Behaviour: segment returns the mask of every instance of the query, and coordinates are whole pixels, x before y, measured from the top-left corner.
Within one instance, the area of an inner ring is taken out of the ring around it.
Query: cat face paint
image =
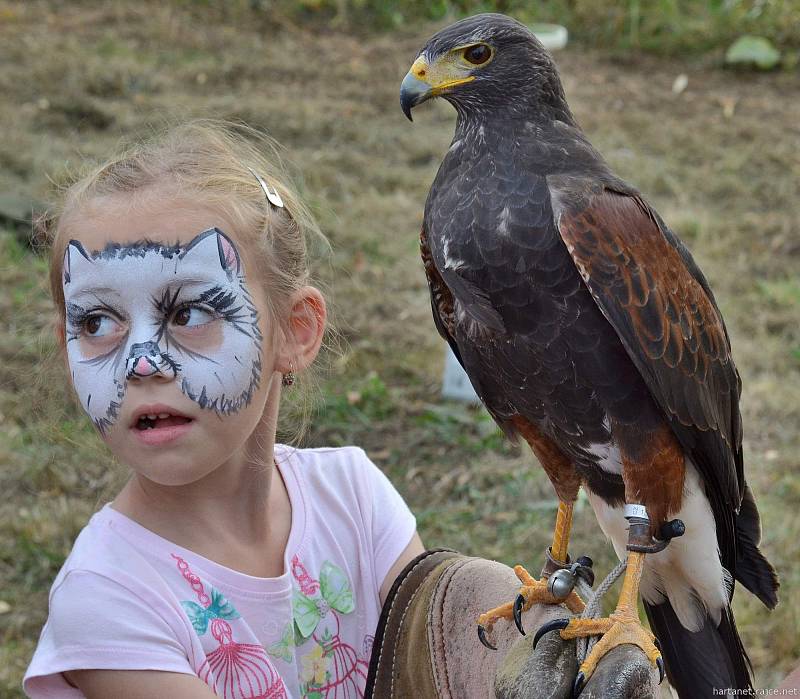
[[[158,374],[177,380],[183,393],[202,408],[224,415],[234,413],[248,405],[260,382],[262,341],[256,308],[245,283],[240,256],[235,244],[221,231],[214,227],[197,235],[185,246],[142,241],[124,245],[112,243],[100,251],[88,253],[79,242],[71,239],[64,256],[63,277],[67,322],[67,353],[74,386],[83,406],[101,433],[115,423],[130,380],[143,380]]]

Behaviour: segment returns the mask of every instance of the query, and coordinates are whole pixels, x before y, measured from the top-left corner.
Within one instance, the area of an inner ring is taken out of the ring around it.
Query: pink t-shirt
[[[415,519],[396,490],[360,448],[296,449],[276,444],[275,457],[292,505],[291,529],[284,558],[285,572],[278,578],[258,578],[232,570],[174,544],[106,505],[83,528],[50,591],[49,616],[24,679],[24,690],[32,697],[78,698],[85,695],[67,684],[60,672],[78,669],[161,670],[198,675],[222,698],[302,697],[348,699],[363,695],[371,647],[380,612],[379,587],[416,530]]]

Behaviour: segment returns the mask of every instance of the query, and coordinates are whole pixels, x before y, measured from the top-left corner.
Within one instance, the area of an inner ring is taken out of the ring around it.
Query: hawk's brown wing
[[[708,285],[686,249],[640,197],[602,189],[585,201],[583,207],[556,211],[559,231],[596,303],[615,330],[653,396],[667,416],[678,439],[703,476],[716,519],[723,561],[729,566],[735,558],[735,514],[742,500],[743,478],[741,419],[739,409],[740,379],[732,359],[727,332]],[[557,190],[552,199],[559,201]]]

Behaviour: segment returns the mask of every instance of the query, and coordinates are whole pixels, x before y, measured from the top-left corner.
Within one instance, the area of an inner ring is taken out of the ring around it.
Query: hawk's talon
[[[482,644],[489,649],[496,651],[497,648],[491,644],[488,640],[486,636],[486,630],[483,625],[479,624],[478,627],[478,635],[479,639]]]
[[[554,597],[547,589],[548,583],[547,578],[536,580],[521,566],[515,566],[514,571],[522,586],[514,600],[503,604],[480,615],[477,620],[479,627],[483,627],[483,632],[479,631],[479,637],[482,641],[486,640],[486,634],[491,631],[495,623],[499,619],[513,620],[517,628],[522,635],[526,635],[522,620],[522,614],[536,604],[563,604],[573,615],[582,612],[584,608],[584,603],[573,589],[564,599]],[[493,647],[488,642],[483,644],[489,647]]]
[[[656,664],[658,668],[659,672],[659,685],[663,682],[665,675],[665,671],[664,662],[662,657],[658,657],[656,660]]]
[[[520,593],[515,599],[513,606],[513,619],[519,631],[523,636],[526,635],[522,622],[521,615],[526,601],[524,595]]]
[[[583,672],[579,672],[576,677],[574,683],[573,682],[572,695],[573,699],[577,698],[581,693],[585,683],[586,678]]]
[[[633,611],[625,605],[606,618],[576,619],[570,620],[569,625],[560,632],[564,640],[594,636],[601,636],[583,661],[579,669],[585,680],[591,677],[600,661],[611,649],[624,644],[630,644],[640,648],[653,667],[659,667],[659,675],[663,676],[663,663],[660,652],[654,644],[654,635],[644,628]]]
[[[534,650],[539,641],[544,634],[554,630],[563,630],[569,625],[570,620],[566,618],[549,621],[540,627],[534,637],[533,644]]]

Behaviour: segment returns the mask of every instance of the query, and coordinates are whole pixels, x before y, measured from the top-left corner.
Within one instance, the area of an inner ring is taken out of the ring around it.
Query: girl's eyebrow
[[[201,285],[214,284],[217,282],[212,278],[182,278],[177,276],[173,279],[163,286],[168,286],[178,284],[182,286],[189,285]]]
[[[119,290],[107,287],[92,287],[88,288],[82,289],[76,292],[74,296],[87,295],[91,295],[96,296],[99,294],[110,294],[115,295],[121,297],[122,295]]]
[[[214,279],[207,279],[191,278],[187,279],[176,276],[159,287],[161,289],[173,288],[177,286],[181,287],[189,285],[212,285],[216,283]],[[119,297],[123,297],[122,292],[118,289],[107,287],[88,287],[90,288],[81,289],[74,293],[74,297],[85,295],[89,295],[96,296],[100,294],[111,294]]]

